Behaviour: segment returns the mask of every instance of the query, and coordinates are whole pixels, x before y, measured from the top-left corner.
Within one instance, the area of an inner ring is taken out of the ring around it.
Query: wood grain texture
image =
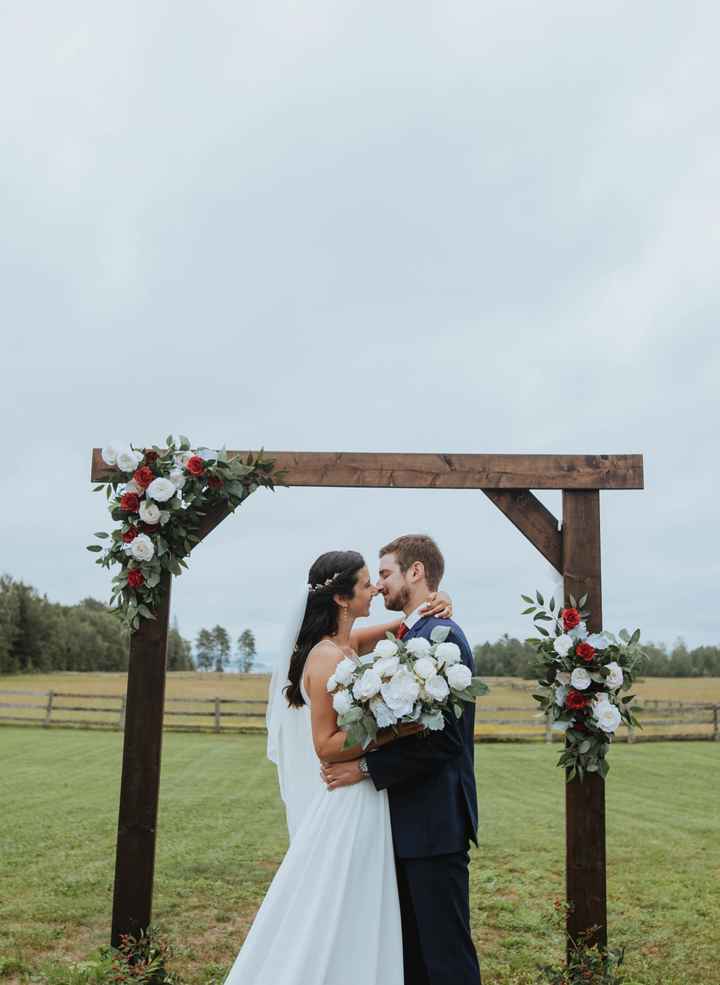
[[[485,494],[544,556],[558,572],[562,573],[562,535],[559,529],[559,520],[528,490],[513,490],[483,489]]]
[[[566,784],[566,882],[567,901],[570,905],[567,921],[567,933],[576,941],[580,933],[596,927],[590,939],[602,947],[607,947],[606,844],[605,821],[605,781],[597,774],[587,774],[582,784],[577,778]],[[563,567],[565,604],[569,605],[569,594],[578,599],[587,592],[588,598],[585,608],[591,610],[587,622],[589,631],[599,632],[602,628],[600,505],[598,491],[563,491]]]
[[[640,454],[576,455],[361,453],[335,452],[281,452],[265,451],[265,457],[276,461],[277,468],[286,470],[286,484],[290,486],[323,486],[396,488],[541,489],[643,489],[643,460]],[[91,480],[98,482],[122,479],[121,473],[103,462],[99,449],[93,449]],[[248,451],[234,451],[229,454],[246,456]]]
[[[136,934],[151,923],[157,813],[158,805],[168,629],[172,575],[163,571],[161,584],[163,595],[154,620],[143,620],[131,637],[125,712],[125,724],[115,872],[111,943],[117,948],[122,933]]]

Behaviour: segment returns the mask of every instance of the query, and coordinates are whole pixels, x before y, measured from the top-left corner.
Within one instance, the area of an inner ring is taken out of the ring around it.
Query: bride
[[[320,760],[337,762],[360,758],[366,751],[359,746],[343,749],[346,733],[339,729],[326,683],[340,661],[370,652],[388,630],[396,633],[402,620],[357,630],[353,628],[356,618],[367,616],[376,591],[362,556],[354,551],[335,551],[321,555],[311,567],[298,630],[288,648],[288,657],[273,674],[268,703],[268,755],[277,765],[281,794],[286,808],[290,845],[224,985],[403,985],[403,958],[400,914],[387,791],[377,791],[372,783],[360,783],[329,790],[320,777]],[[442,593],[429,599],[426,614],[448,615],[451,610],[449,598]],[[375,746],[415,733],[418,725],[401,726],[400,735],[379,733]]]

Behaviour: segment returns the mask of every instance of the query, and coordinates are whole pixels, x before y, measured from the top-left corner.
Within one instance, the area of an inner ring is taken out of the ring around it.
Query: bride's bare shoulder
[[[324,667],[334,668],[344,655],[342,651],[333,643],[328,640],[321,640],[310,649],[306,661],[306,667],[319,670],[326,668]]]

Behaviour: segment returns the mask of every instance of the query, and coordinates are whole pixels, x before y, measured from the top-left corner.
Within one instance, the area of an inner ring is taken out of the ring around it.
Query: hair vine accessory
[[[323,583],[319,583],[314,586],[308,582],[307,588],[309,593],[314,593],[324,589],[331,585],[343,573],[337,572]]]

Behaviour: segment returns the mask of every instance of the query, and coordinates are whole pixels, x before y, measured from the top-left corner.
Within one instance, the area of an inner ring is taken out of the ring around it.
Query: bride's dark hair
[[[366,564],[362,555],[354,551],[333,551],[321,555],[311,566],[308,577],[308,597],[304,616],[291,658],[288,675],[290,683],[286,686],[285,695],[290,706],[300,708],[305,704],[300,688],[300,683],[309,651],[325,636],[335,634],[338,628],[338,607],[334,600],[335,594],[345,598],[352,598],[358,573]]]

